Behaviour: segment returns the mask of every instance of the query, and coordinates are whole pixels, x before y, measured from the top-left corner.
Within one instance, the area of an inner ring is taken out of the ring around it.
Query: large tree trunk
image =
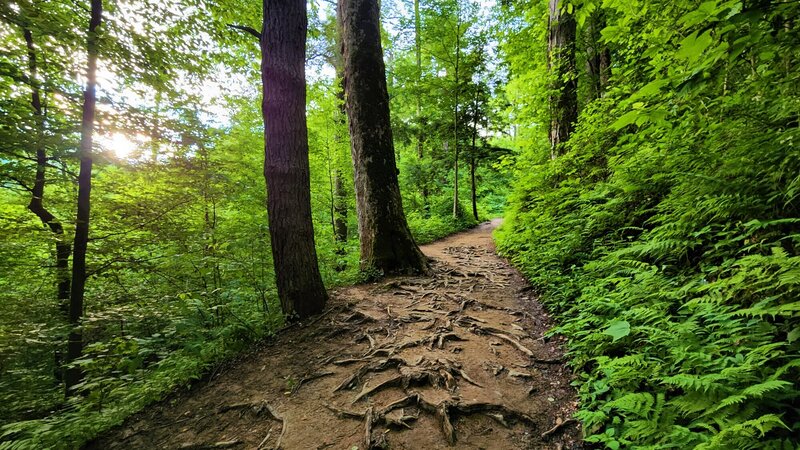
[[[69,313],[70,285],[69,260],[71,249],[70,243],[65,240],[63,227],[61,223],[44,205],[44,198],[46,179],[47,156],[44,142],[45,118],[37,77],[38,67],[32,32],[25,28],[23,32],[28,52],[28,61],[31,84],[31,104],[36,121],[36,134],[35,149],[37,165],[34,184],[31,191],[31,198],[28,207],[55,236],[56,242],[56,264],[57,300],[59,309],[66,318]]]
[[[563,152],[563,145],[570,137],[574,129],[578,114],[577,105],[577,82],[575,54],[576,22],[574,16],[561,9],[562,4],[561,0],[550,0],[549,7],[548,66],[551,72],[552,85],[551,89],[552,93],[549,100],[551,121],[550,132],[551,158],[554,158]]]
[[[80,148],[80,165],[78,181],[78,192],[76,225],[73,249],[73,261],[69,316],[71,328],[68,339],[67,362],[73,362],[82,356],[83,342],[81,326],[86,278],[86,255],[88,243],[90,212],[90,200],[92,169],[92,153],[96,98],[96,83],[98,32],[102,17],[102,0],[91,0],[91,14],[87,38],[87,82],[84,94]],[[68,393],[82,379],[80,368],[72,367],[65,372],[65,385]]]
[[[419,273],[427,271],[427,260],[413,240],[404,215],[399,187],[389,112],[389,102],[380,36],[379,9],[376,0],[339,0],[337,11],[341,31],[345,76],[346,108],[350,123],[351,148],[354,170],[361,251],[361,268],[365,271],[379,271],[384,274],[399,273]]]
[[[269,225],[277,288],[283,312],[289,317],[302,319],[322,311],[328,298],[320,274],[316,253],[310,201],[310,182],[306,117],[305,53],[307,26],[306,0],[263,0],[263,24],[260,41],[262,56],[261,66],[263,95],[262,110],[265,126],[265,158],[264,171],[267,187],[267,201]]]

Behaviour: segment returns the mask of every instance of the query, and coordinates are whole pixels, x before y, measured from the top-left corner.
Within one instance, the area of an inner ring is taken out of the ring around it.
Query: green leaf
[[[626,321],[613,321],[607,329],[602,333],[604,334],[612,336],[614,342],[630,334],[630,324]]]
[[[666,79],[656,79],[647,84],[641,88],[629,98],[632,100],[634,100],[645,97],[648,97],[661,92],[662,88],[670,84],[670,80]]]
[[[691,61],[696,61],[702,54],[712,43],[711,31],[708,30],[698,36],[696,32],[691,34],[681,42],[679,51],[675,55],[676,59]]]
[[[641,111],[637,110],[633,110],[628,112],[615,121],[611,126],[614,130],[618,131],[626,126],[634,123],[641,114]]]

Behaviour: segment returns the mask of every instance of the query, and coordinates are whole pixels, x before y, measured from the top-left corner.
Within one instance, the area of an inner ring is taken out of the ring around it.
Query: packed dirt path
[[[248,449],[356,449],[379,448],[402,449],[558,449],[581,448],[578,425],[570,418],[576,406],[575,393],[570,386],[570,371],[564,366],[559,341],[542,337],[551,324],[520,274],[495,254],[490,232],[498,224],[494,221],[423,247],[425,254],[432,258],[432,277],[396,277],[369,284],[335,290],[324,314],[289,328],[217,374],[129,419],[125,424],[94,443],[89,448],[194,449],[221,448]]]

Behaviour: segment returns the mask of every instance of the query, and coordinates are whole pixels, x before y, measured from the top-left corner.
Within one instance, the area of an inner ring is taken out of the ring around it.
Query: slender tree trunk
[[[307,6],[305,0],[263,0],[263,24],[260,41],[262,56],[261,70],[263,95],[262,110],[265,126],[265,160],[264,171],[267,187],[267,202],[270,234],[277,288],[283,312],[289,317],[302,319],[322,311],[328,298],[320,274],[316,253],[310,201],[310,182],[306,112],[305,55],[307,27]]]
[[[477,128],[479,113],[478,103],[479,93],[478,89],[476,89],[474,108],[472,144],[472,149],[470,157],[470,167],[471,189],[471,197],[473,217],[477,221],[479,220],[477,208],[476,179],[475,174],[477,149],[476,145],[477,137]]]
[[[211,172],[212,168],[208,150],[202,143],[199,147],[198,158],[203,179],[201,189],[203,197],[204,217],[204,231],[207,242],[204,248],[204,261],[210,261],[212,274],[212,289],[206,288],[208,291],[215,290],[222,285],[222,274],[217,251],[218,247],[216,231],[217,227],[216,199],[213,191],[212,178]]]
[[[561,9],[563,1],[557,0],[549,0],[549,11],[548,62],[552,80],[551,95],[549,100],[551,121],[550,130],[551,158],[554,158],[563,152],[563,145],[572,134],[578,114],[577,105],[577,83],[575,53],[576,23],[574,16]]]
[[[606,25],[605,18],[603,11],[599,8],[592,16],[587,24],[586,38],[587,42],[587,71],[592,84],[592,98],[598,98],[602,97],[607,86],[610,73],[610,52],[608,47],[599,41],[601,37],[600,33]]]
[[[460,23],[460,8],[457,12],[456,42],[454,74],[455,80],[454,103],[454,121],[453,131],[454,139],[454,182],[453,205],[453,218],[458,219],[460,215],[458,176],[459,178],[459,140],[458,135],[459,87],[460,89],[459,80],[460,46],[461,21]]]
[[[335,146],[333,162],[334,166],[333,174],[334,178],[333,206],[334,218],[333,216],[334,238],[337,245],[336,254],[342,256],[346,253],[344,247],[346,243],[348,230],[347,223],[347,193],[340,164],[339,149],[345,141],[346,137],[337,131],[335,138]],[[344,78],[343,69],[340,58],[337,69],[338,88],[336,94],[338,101],[337,129],[343,128],[346,122],[346,113],[344,103],[345,98],[344,87]],[[344,270],[345,266],[337,267],[338,270]]]
[[[429,208],[429,194],[427,184],[427,178],[423,164],[424,150],[424,144],[423,121],[421,110],[421,91],[420,93],[422,71],[421,62],[421,29],[420,0],[414,0],[415,47],[416,69],[416,91],[415,95],[416,105],[417,139],[417,155],[422,175],[419,180],[423,202],[423,207],[427,212]]]
[[[344,254],[343,246],[346,242],[347,238],[347,214],[346,191],[341,170],[337,168],[334,172],[334,218],[335,240],[339,246],[337,249],[337,254]]]
[[[476,168],[476,158],[473,154],[470,159],[470,166],[471,188],[471,196],[472,208],[473,216],[476,221],[479,220],[478,212],[477,207],[476,178],[475,174]]]
[[[62,223],[43,205],[46,182],[47,155],[44,142],[45,122],[45,115],[37,79],[38,67],[32,32],[25,28],[23,32],[28,52],[28,61],[31,84],[31,104],[36,121],[36,134],[35,149],[37,165],[34,184],[32,188],[31,197],[28,207],[55,236],[56,262],[57,298],[58,307],[66,319],[69,314],[70,284],[69,261],[71,250],[71,244],[65,239]]]
[[[384,274],[427,272],[427,260],[414,241],[405,219],[399,187],[389,111],[389,102],[380,36],[379,8],[376,0],[339,0],[337,11],[342,39],[342,49],[345,71],[346,110],[349,118],[361,251],[361,269],[368,272],[379,271]]]
[[[599,84],[601,96],[604,94],[609,84],[609,80],[611,75],[611,53],[609,47],[602,45],[599,56]],[[602,26],[604,29],[605,25],[605,21],[603,21]]]
[[[76,225],[73,249],[73,260],[71,290],[69,309],[69,320],[72,328],[68,337],[67,363],[73,362],[82,356],[83,340],[81,327],[86,279],[86,256],[88,243],[90,212],[90,200],[92,169],[92,154],[96,98],[96,81],[98,37],[102,16],[102,0],[91,0],[91,16],[87,36],[87,82],[84,94],[80,148],[80,165],[78,181],[78,191]],[[65,372],[65,385],[68,393],[81,380],[82,374],[80,368],[72,367]]]

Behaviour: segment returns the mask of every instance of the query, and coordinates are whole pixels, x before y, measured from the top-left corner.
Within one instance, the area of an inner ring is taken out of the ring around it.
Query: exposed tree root
[[[256,448],[256,450],[260,450],[264,446],[271,436],[272,432],[272,430],[271,426],[266,435],[258,445]]]
[[[534,374],[527,372],[522,372],[514,370],[509,370],[508,372],[508,376],[514,378],[519,378],[530,379],[535,377],[535,374]]]
[[[244,443],[240,440],[236,440],[232,441],[224,441],[212,443],[185,443],[177,447],[182,450],[207,450],[226,449],[230,448],[237,447]]]
[[[258,402],[247,402],[220,406],[215,413],[220,414],[233,410],[249,410],[257,416],[265,412],[267,412],[272,419],[279,421],[284,421],[275,412],[273,408],[265,401]]]
[[[368,322],[374,322],[375,319],[355,309],[352,314],[344,318],[343,322],[351,324],[358,325]]]
[[[368,449],[372,448],[372,427],[374,416],[373,411],[373,407],[369,407],[365,414],[365,440],[366,448]]]
[[[381,370],[390,366],[389,361],[396,363],[400,373],[373,386],[364,386],[362,390],[354,399],[353,403],[384,389],[395,387],[400,387],[405,390],[411,385],[426,384],[434,387],[443,385],[452,392],[457,386],[455,376],[459,376],[466,381],[478,387],[483,387],[467,375],[460,365],[446,358],[441,358],[434,361],[426,361],[423,357],[416,365],[409,365],[403,360],[399,358],[394,358],[377,364],[364,366],[357,372],[340,384],[336,391],[351,385],[367,372]]]
[[[364,386],[361,392],[357,395],[353,401],[355,403],[367,396],[379,391],[388,388],[401,386],[406,387],[410,384],[410,379],[403,375],[396,375],[371,387]]]
[[[326,403],[325,407],[334,413],[337,417],[344,418],[349,418],[354,419],[363,420],[366,412],[362,413],[346,410]]]
[[[334,392],[352,387],[359,383],[361,378],[368,373],[373,372],[381,371],[389,368],[407,364],[405,360],[393,357],[375,362],[371,364],[367,364],[361,367],[354,373],[341,382],[333,391]]]
[[[222,413],[233,410],[250,409],[255,415],[259,415],[265,412],[273,419],[282,423],[282,430],[275,447],[276,450],[281,448],[281,442],[287,430],[287,423],[285,419],[279,415],[265,400],[260,402],[240,403],[222,406],[217,409],[217,413]],[[204,447],[187,447],[185,448],[202,449],[229,448],[240,444],[240,441],[229,441],[231,442],[236,442],[228,447],[210,447],[207,445]],[[270,434],[269,432],[267,436],[258,447],[263,446]],[[220,442],[213,445],[221,444]]]
[[[437,404],[432,403],[424,399],[421,394],[414,392],[389,404],[376,413],[370,407],[367,413],[375,415],[370,422],[370,426],[381,424],[388,424],[387,418],[393,411],[412,406],[416,406],[420,409],[436,416],[439,422],[440,428],[444,437],[451,446],[456,442],[456,432],[453,422],[453,416],[458,415],[485,414],[508,428],[510,423],[521,422],[531,425],[536,426],[536,422],[529,415],[500,404],[480,402],[476,403],[466,403],[447,400]],[[408,417],[417,420],[416,416]]]
[[[507,342],[532,359],[534,356],[534,352],[527,348],[518,340],[502,331],[492,327],[475,324],[471,324],[471,330],[474,332],[480,332],[494,336]]]
[[[551,428],[541,434],[541,438],[547,438],[556,433],[565,427],[572,424],[576,424],[577,422],[574,418],[570,418],[564,421],[560,418],[558,418],[555,425]]]
[[[451,405],[447,402],[443,402],[436,408],[436,413],[439,419],[440,423],[441,430],[445,438],[450,445],[454,444],[456,440],[456,433],[450,418],[449,409]]]
[[[291,390],[292,394],[296,393],[300,388],[302,386],[307,383],[311,381],[331,375],[332,375],[336,372],[328,371],[319,371],[311,374],[308,374],[302,377],[297,383]]]
[[[382,416],[380,416],[387,427],[411,429],[411,425],[408,423],[418,420],[418,414],[406,414],[404,408],[400,408],[399,410],[395,410],[388,413]],[[399,412],[399,414],[392,414],[396,412]]]

